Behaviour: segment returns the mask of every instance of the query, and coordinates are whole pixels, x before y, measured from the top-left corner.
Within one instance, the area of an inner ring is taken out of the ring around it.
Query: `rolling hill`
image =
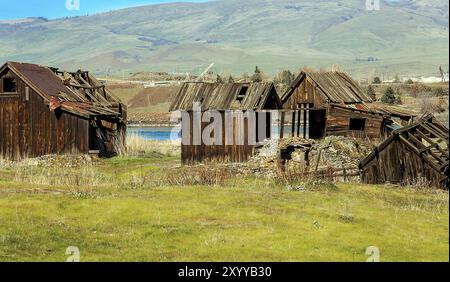
[[[50,20],[39,18],[16,21],[0,21],[0,61],[10,60],[29,61],[70,69],[81,68],[104,74],[109,68],[110,73],[119,74],[140,71],[199,72],[213,61],[217,71],[238,74],[252,71],[256,64],[271,75],[284,68],[296,70],[306,65],[316,68],[328,68],[334,63],[357,77],[368,73],[413,74],[430,74],[435,72],[440,64],[448,70],[449,50],[449,9],[447,0],[406,0],[382,3],[380,11],[366,11],[365,0],[245,0],[223,0],[203,3],[178,3],[146,6],[126,9],[88,16]]]

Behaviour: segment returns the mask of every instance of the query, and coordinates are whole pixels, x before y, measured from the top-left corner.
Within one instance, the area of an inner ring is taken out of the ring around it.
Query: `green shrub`
[[[397,101],[395,93],[392,87],[389,86],[385,91],[381,99],[382,102],[388,104],[393,104]]]
[[[372,83],[375,84],[381,84],[381,79],[379,77],[375,77]]]

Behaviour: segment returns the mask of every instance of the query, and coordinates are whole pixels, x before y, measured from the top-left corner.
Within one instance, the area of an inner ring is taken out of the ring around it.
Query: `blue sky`
[[[16,19],[30,17],[45,17],[50,19],[71,16],[91,14],[129,7],[150,4],[177,2],[206,2],[206,0],[125,0],[17,0],[13,1],[7,0],[0,0],[0,19]],[[80,10],[73,9],[71,10],[66,8],[66,1],[72,2],[79,1],[80,5]]]

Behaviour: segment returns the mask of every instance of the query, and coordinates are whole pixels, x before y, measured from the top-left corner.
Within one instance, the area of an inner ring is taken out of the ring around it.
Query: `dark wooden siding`
[[[233,123],[233,145],[225,145],[226,132],[225,123],[225,116],[224,112],[221,112],[222,118],[222,128],[221,145],[205,145],[202,140],[202,145],[181,145],[181,158],[183,164],[208,163],[209,162],[246,162],[253,154],[254,150],[254,146],[249,143],[249,123],[247,119],[244,119],[244,122],[237,122],[236,118]],[[182,127],[183,129],[190,128],[189,135],[188,137],[185,131],[183,133],[185,139],[189,140],[189,144],[193,144],[193,115],[190,111],[189,127],[184,119]],[[244,145],[238,145],[236,141],[238,132],[242,132],[243,134]],[[202,123],[201,128],[201,132],[211,123]]]
[[[366,164],[362,170],[361,176],[363,183],[376,184],[380,184],[388,182],[399,184],[405,184],[412,183],[420,178],[427,179],[433,187],[441,187],[442,185],[441,179],[442,175],[428,165],[418,156],[414,153],[406,146],[397,139],[392,142],[373,159],[370,163]]]
[[[327,114],[326,129],[326,135],[336,135],[351,136],[377,138],[381,136],[381,134],[383,119],[381,115],[376,114],[366,113],[355,111],[339,108],[330,107]],[[364,131],[354,131],[350,130],[350,118],[361,119],[365,119],[365,127]]]
[[[317,86],[314,81],[305,76],[305,78],[294,91],[287,101],[283,104],[283,108],[287,110],[294,110],[298,109],[300,104],[312,104],[314,108],[320,108],[327,102],[325,97],[322,92]]]
[[[287,110],[298,110],[302,105],[316,110],[327,109],[326,122],[321,121],[311,124],[310,132],[318,132],[317,136],[323,136],[319,132],[325,131],[327,135],[338,135],[377,138],[381,136],[383,120],[382,116],[378,114],[358,111],[354,111],[351,109],[337,108],[331,107],[327,100],[326,96],[314,81],[307,76],[303,80],[293,92],[291,96],[283,103],[283,108]],[[366,119],[365,129],[362,131],[354,131],[350,130],[350,119],[354,118]],[[316,128],[319,126],[324,126],[324,128]],[[311,135],[314,139],[315,134]]]
[[[6,95],[0,94],[0,139],[1,157],[11,159],[16,159],[28,157],[34,157],[49,154],[74,153],[85,153],[89,152],[88,139],[89,120],[74,115],[63,112],[51,112],[43,98],[26,85],[22,80],[16,78],[17,95]],[[30,95],[25,95],[28,90]]]

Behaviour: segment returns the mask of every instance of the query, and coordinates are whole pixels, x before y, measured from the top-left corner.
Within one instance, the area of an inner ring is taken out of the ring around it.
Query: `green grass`
[[[363,262],[367,259],[365,252],[370,245],[380,248],[381,261],[449,261],[449,233],[448,192],[420,191],[414,189],[352,184],[327,185],[311,186],[304,192],[289,191],[280,182],[252,176],[243,177],[233,176],[226,179],[223,185],[210,187],[204,185],[163,187],[151,184],[154,175],[164,178],[176,177],[180,162],[174,158],[149,156],[145,158],[132,157],[103,160],[96,167],[96,171],[109,177],[106,183],[82,186],[52,185],[38,185],[17,180],[14,169],[0,169],[0,261],[66,261],[66,247],[75,246],[79,248],[81,261],[354,261]],[[133,188],[122,184],[134,176],[149,177],[142,185]],[[192,172],[198,168],[187,168]]]

